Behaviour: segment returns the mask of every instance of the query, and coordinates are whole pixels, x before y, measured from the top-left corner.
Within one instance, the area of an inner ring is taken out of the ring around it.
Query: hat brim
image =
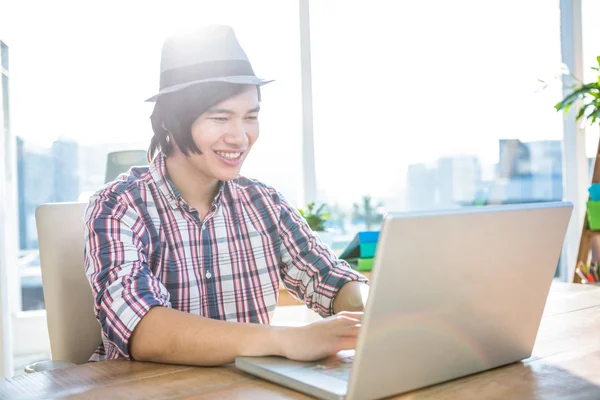
[[[157,94],[152,97],[144,101],[147,102],[154,102],[162,95],[178,91],[194,85],[210,82],[223,82],[228,83],[250,85],[254,85],[261,86],[269,83],[275,80],[264,80],[260,78],[254,76],[246,75],[241,75],[239,76],[232,76],[212,78],[194,81],[168,87],[163,89]]]

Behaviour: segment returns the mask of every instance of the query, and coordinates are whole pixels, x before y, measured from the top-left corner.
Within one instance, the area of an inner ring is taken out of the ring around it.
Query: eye
[[[209,118],[218,122],[226,122],[228,119],[225,117],[211,117],[213,118]]]
[[[258,121],[258,116],[256,115],[254,116],[249,116],[245,118],[247,119],[256,121],[257,119]]]

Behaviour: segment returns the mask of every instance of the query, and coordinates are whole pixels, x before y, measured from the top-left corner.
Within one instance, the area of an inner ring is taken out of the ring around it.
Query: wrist
[[[270,326],[270,334],[267,338],[268,344],[270,347],[269,353],[276,356],[286,357],[288,352],[287,351],[289,344],[289,337],[291,333],[292,327],[278,326]]]
[[[286,340],[285,327],[250,323],[232,323],[243,330],[243,335],[247,339],[236,341],[236,352],[237,356],[257,357],[268,356],[282,356],[285,352],[285,344]]]

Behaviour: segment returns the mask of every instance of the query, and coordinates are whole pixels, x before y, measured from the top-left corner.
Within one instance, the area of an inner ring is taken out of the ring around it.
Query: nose
[[[236,146],[241,146],[245,145],[247,141],[246,128],[242,120],[237,120],[233,123],[232,123],[227,133],[224,137],[225,143]]]

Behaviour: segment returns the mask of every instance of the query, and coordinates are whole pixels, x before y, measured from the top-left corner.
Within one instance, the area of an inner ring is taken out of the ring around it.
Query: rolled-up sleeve
[[[151,271],[148,264],[148,258],[150,242],[149,235],[139,215],[128,206],[119,202],[118,197],[104,196],[91,199],[85,215],[85,270],[94,296],[96,317],[101,326],[105,353],[108,359],[122,357],[131,359],[128,347],[130,336],[139,322],[151,308],[158,306],[170,307],[169,293],[164,286]]]
[[[321,241],[317,234],[313,232],[304,219],[295,208],[290,205],[282,195],[278,193],[276,199],[279,206],[279,236],[281,240],[281,257],[280,272],[283,283],[287,290],[307,305],[311,309],[325,318],[333,314],[333,302],[338,292],[344,284],[353,281],[368,283],[367,278],[353,270],[348,263],[337,258],[330,248]]]

